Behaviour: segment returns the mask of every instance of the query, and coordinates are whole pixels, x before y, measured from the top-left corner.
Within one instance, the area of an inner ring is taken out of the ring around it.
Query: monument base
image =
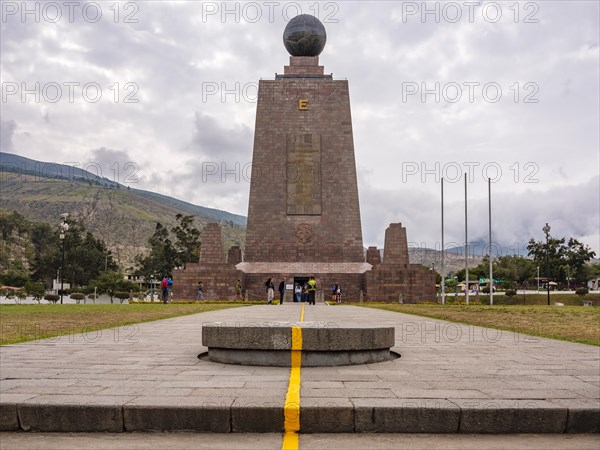
[[[383,362],[395,359],[400,356],[388,349],[379,349],[377,350],[343,351],[303,351],[301,357],[301,363],[302,367],[329,367],[368,364],[372,363]],[[261,366],[284,367],[290,367],[291,364],[290,351],[260,350],[241,350],[213,348],[206,354],[208,359],[214,362],[230,364]]]
[[[389,351],[395,342],[395,327],[349,328],[342,328],[333,323],[303,322],[293,325],[302,329],[300,343],[295,342],[293,347],[292,323],[273,323],[238,326],[225,326],[221,323],[205,324],[202,329],[202,345],[208,347],[208,359],[215,362],[242,365],[291,367],[291,353],[292,349],[301,351],[301,365],[307,367],[354,365],[381,362],[397,358],[396,354]]]

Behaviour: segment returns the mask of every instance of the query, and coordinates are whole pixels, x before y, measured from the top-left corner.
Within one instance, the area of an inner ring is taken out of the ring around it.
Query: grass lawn
[[[242,304],[221,303],[215,304],[206,303],[198,304],[122,304],[82,305],[65,304],[61,305],[44,304],[38,305],[0,305],[0,345],[22,342],[76,333],[88,332],[108,328],[143,322],[228,308],[246,306]]]
[[[474,305],[387,304],[361,304],[360,306],[369,307],[468,324],[518,332],[525,334],[588,344],[600,346],[600,308],[575,306],[556,307],[552,306],[536,306],[498,305],[494,306]]]

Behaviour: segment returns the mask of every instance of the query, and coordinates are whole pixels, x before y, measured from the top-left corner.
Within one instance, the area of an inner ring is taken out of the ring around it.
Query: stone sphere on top
[[[283,41],[286,49],[291,56],[318,56],[322,51],[326,42],[326,33],[324,25],[314,16],[306,14],[302,14],[297,16],[290,20],[285,29],[283,35]]]

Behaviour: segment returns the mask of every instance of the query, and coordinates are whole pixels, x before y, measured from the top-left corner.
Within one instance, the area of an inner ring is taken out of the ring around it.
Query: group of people
[[[315,278],[312,275],[307,282],[301,285],[300,283],[295,283],[294,288],[294,293],[293,302],[307,302],[315,306],[317,285]],[[275,286],[272,278],[269,278],[265,283],[265,288],[267,295],[267,301],[269,305],[273,304],[275,293]],[[282,305],[284,303],[286,290],[286,279],[285,277],[281,279],[278,287],[279,297],[279,304]],[[341,289],[337,283],[334,285],[335,299],[338,303],[341,303],[342,293]]]
[[[312,275],[305,284],[295,283],[293,301],[296,302],[307,302],[315,306],[315,301],[317,286],[315,278]],[[268,278],[265,284],[265,288],[267,296],[267,301],[269,305],[274,305],[275,289],[275,285],[272,278]],[[168,303],[171,289],[173,283],[171,278],[164,276],[161,286],[163,293],[163,302]],[[342,290],[339,283],[335,283],[332,288],[332,294],[331,301],[338,303],[342,303]],[[279,300],[279,304],[283,306],[287,286],[285,277],[282,277],[278,286]],[[199,280],[197,286],[197,301],[201,301],[205,300],[205,289],[203,281]],[[236,295],[234,300],[243,300],[241,280],[238,279],[235,286]]]
[[[332,288],[332,301],[337,303],[340,304],[342,303],[342,290],[339,284],[335,283]]]

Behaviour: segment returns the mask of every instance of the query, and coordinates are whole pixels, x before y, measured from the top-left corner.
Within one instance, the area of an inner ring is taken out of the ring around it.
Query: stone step
[[[597,405],[581,403],[567,406],[547,401],[521,402],[496,400],[488,403],[470,399],[462,401],[450,401],[442,399],[402,399],[372,398],[349,399],[331,398],[303,398],[300,407],[301,433],[375,432],[380,433],[467,433],[471,434],[534,433],[599,433],[600,415]],[[0,404],[0,431],[79,432],[186,431],[225,433],[234,432],[283,432],[284,409],[280,400],[270,399],[266,393],[265,399],[223,398],[160,397],[139,402],[133,401],[124,404],[106,402],[96,403],[45,403],[38,401],[8,402]]]

